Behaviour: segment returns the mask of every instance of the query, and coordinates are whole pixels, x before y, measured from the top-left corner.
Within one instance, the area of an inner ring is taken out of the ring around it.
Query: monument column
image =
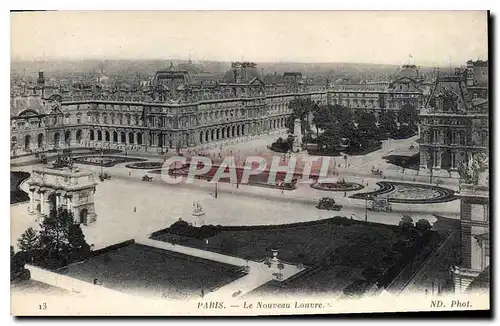
[[[43,189],[39,189],[40,197],[40,213],[43,214],[44,214],[45,210],[45,190]]]

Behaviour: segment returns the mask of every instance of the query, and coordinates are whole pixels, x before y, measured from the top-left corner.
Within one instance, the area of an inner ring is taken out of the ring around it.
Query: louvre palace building
[[[390,81],[382,83],[337,84],[327,81],[322,85],[314,85],[305,81],[300,72],[288,72],[271,82],[264,82],[254,62],[234,62],[222,78],[215,80],[193,78],[187,70],[171,65],[168,69],[157,72],[151,82],[137,87],[119,88],[104,87],[98,83],[75,83],[72,87],[52,86],[46,84],[44,74],[40,71],[36,85],[13,88],[11,92],[11,156],[27,153],[71,147],[86,147],[163,153],[171,149],[201,149],[254,138],[275,131],[284,131],[286,120],[292,113],[288,103],[298,98],[308,98],[322,105],[338,104],[357,110],[367,110],[376,114],[382,110],[399,110],[405,105],[410,105],[417,110],[421,108],[428,93],[428,86],[419,76],[417,67],[413,65],[404,65]]]
[[[291,112],[288,105],[294,98],[305,97],[322,104],[326,104],[326,86],[305,86],[301,80],[293,79],[286,83],[270,85],[264,84],[254,63],[236,62],[220,81],[213,83],[193,83],[188,72],[172,66],[168,69],[157,72],[151,85],[135,89],[104,89],[98,85],[81,85],[67,89],[45,85],[44,75],[41,71],[36,85],[11,93],[11,155],[17,155],[26,152],[68,147],[89,147],[156,152],[164,152],[173,148],[202,148],[207,145],[219,145],[238,139],[251,138],[267,132],[285,128],[285,121]]]
[[[479,154],[489,156],[489,111],[487,61],[468,61],[466,69],[456,69],[442,72],[438,75],[427,100],[420,109],[420,138],[419,142],[420,158],[419,173],[440,176],[459,177],[459,169],[466,166],[469,160]]]

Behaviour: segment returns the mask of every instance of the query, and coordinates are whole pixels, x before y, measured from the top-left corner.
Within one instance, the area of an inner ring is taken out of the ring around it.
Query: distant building
[[[298,72],[285,72],[283,76],[284,78],[284,82],[288,84],[296,84],[303,81],[302,73]]]
[[[153,83],[157,86],[163,86],[166,91],[174,91],[181,87],[181,88],[190,83],[188,71],[184,70],[178,70],[171,62],[169,69],[165,70],[158,71],[155,75]]]
[[[472,95],[472,99],[480,98],[487,99],[488,97],[488,61],[483,61],[479,60],[475,61],[470,60],[467,62],[466,75],[466,83],[468,88]]]
[[[425,88],[422,81],[419,77],[418,67],[414,65],[403,65],[398,71],[391,81],[381,82],[382,81],[374,82],[362,81],[361,83],[351,84],[334,84],[329,88],[330,92],[330,103],[344,106],[356,110],[365,110],[373,112],[376,114],[383,110],[389,110],[398,111],[405,106],[410,106],[417,111],[422,106],[424,99]]]

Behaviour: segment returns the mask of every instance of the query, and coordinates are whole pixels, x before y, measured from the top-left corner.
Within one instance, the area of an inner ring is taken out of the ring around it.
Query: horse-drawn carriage
[[[107,173],[104,172],[99,174],[99,179],[102,181],[111,179],[111,175],[110,177]]]
[[[142,177],[142,181],[151,182],[152,182],[153,178],[147,175],[145,175]]]
[[[371,171],[372,175],[378,176],[382,176],[383,174],[382,170],[378,169],[375,169],[373,166]]]

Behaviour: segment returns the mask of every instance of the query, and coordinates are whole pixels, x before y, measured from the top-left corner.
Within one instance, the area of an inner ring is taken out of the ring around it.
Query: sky
[[[194,11],[188,12],[176,11],[60,11],[52,12],[11,13],[11,60],[98,59],[186,59],[190,56],[194,60],[274,62],[340,62],[394,64],[413,63],[419,65],[432,66],[463,65],[469,59],[488,59],[487,13],[483,11],[283,11]]]

